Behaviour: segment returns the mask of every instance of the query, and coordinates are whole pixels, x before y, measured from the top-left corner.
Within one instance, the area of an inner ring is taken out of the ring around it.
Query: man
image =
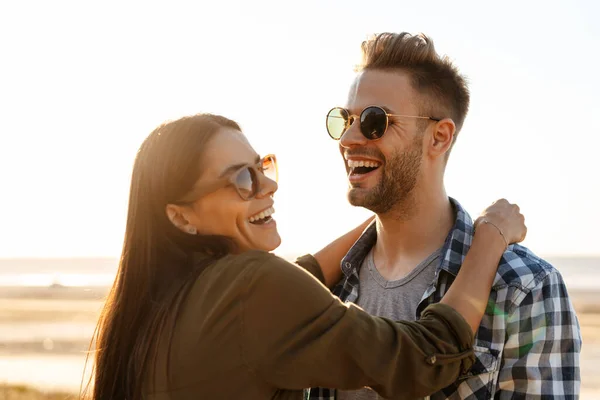
[[[349,92],[346,108],[333,108],[328,115],[327,126],[330,136],[339,140],[349,177],[348,197],[351,204],[372,210],[377,216],[376,222],[368,228],[342,261],[342,280],[333,290],[343,301],[356,303],[370,313],[396,320],[415,320],[429,303],[438,302],[451,285],[469,248],[474,232],[472,219],[457,201],[447,196],[443,178],[449,154],[466,117],[469,104],[469,94],[466,82],[449,60],[438,56],[430,39],[423,35],[385,33],[363,43],[363,64]],[[431,399],[578,398],[580,383],[579,358],[581,340],[578,321],[559,272],[522,245],[510,245],[503,255],[489,300],[488,308],[476,336],[474,348],[477,359],[472,369],[449,387],[431,396]],[[381,398],[369,388],[347,391],[314,388],[309,392],[312,399],[368,400]]]

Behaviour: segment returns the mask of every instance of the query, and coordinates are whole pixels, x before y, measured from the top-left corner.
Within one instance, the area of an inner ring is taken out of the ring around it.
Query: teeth
[[[254,222],[254,221],[268,217],[274,213],[275,211],[273,207],[270,207],[270,208],[259,213],[249,218],[249,222]]]
[[[362,167],[375,168],[380,166],[380,162],[368,161],[359,160],[361,161],[349,160],[347,160],[347,163],[348,167],[353,168]]]

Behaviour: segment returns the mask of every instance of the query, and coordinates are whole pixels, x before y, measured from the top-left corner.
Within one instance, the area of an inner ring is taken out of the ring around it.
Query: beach
[[[23,384],[47,391],[61,391],[78,393],[83,377],[83,371],[89,344],[106,292],[106,288],[52,286],[54,287],[0,287],[0,384]],[[573,303],[578,313],[584,344],[581,356],[582,388],[581,400],[600,399],[600,292],[592,290],[569,290]]]

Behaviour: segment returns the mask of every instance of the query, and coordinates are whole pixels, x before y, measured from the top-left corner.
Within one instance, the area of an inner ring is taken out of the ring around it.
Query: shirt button
[[[432,365],[434,365],[436,363],[437,359],[435,355],[431,355],[433,356],[430,356],[427,360],[428,363]]]

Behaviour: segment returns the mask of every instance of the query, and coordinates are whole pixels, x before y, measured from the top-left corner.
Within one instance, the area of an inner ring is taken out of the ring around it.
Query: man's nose
[[[361,133],[360,128],[360,118],[353,118],[353,119],[349,127],[343,134],[340,139],[340,146],[344,148],[349,148],[355,146],[367,145],[368,139]]]

